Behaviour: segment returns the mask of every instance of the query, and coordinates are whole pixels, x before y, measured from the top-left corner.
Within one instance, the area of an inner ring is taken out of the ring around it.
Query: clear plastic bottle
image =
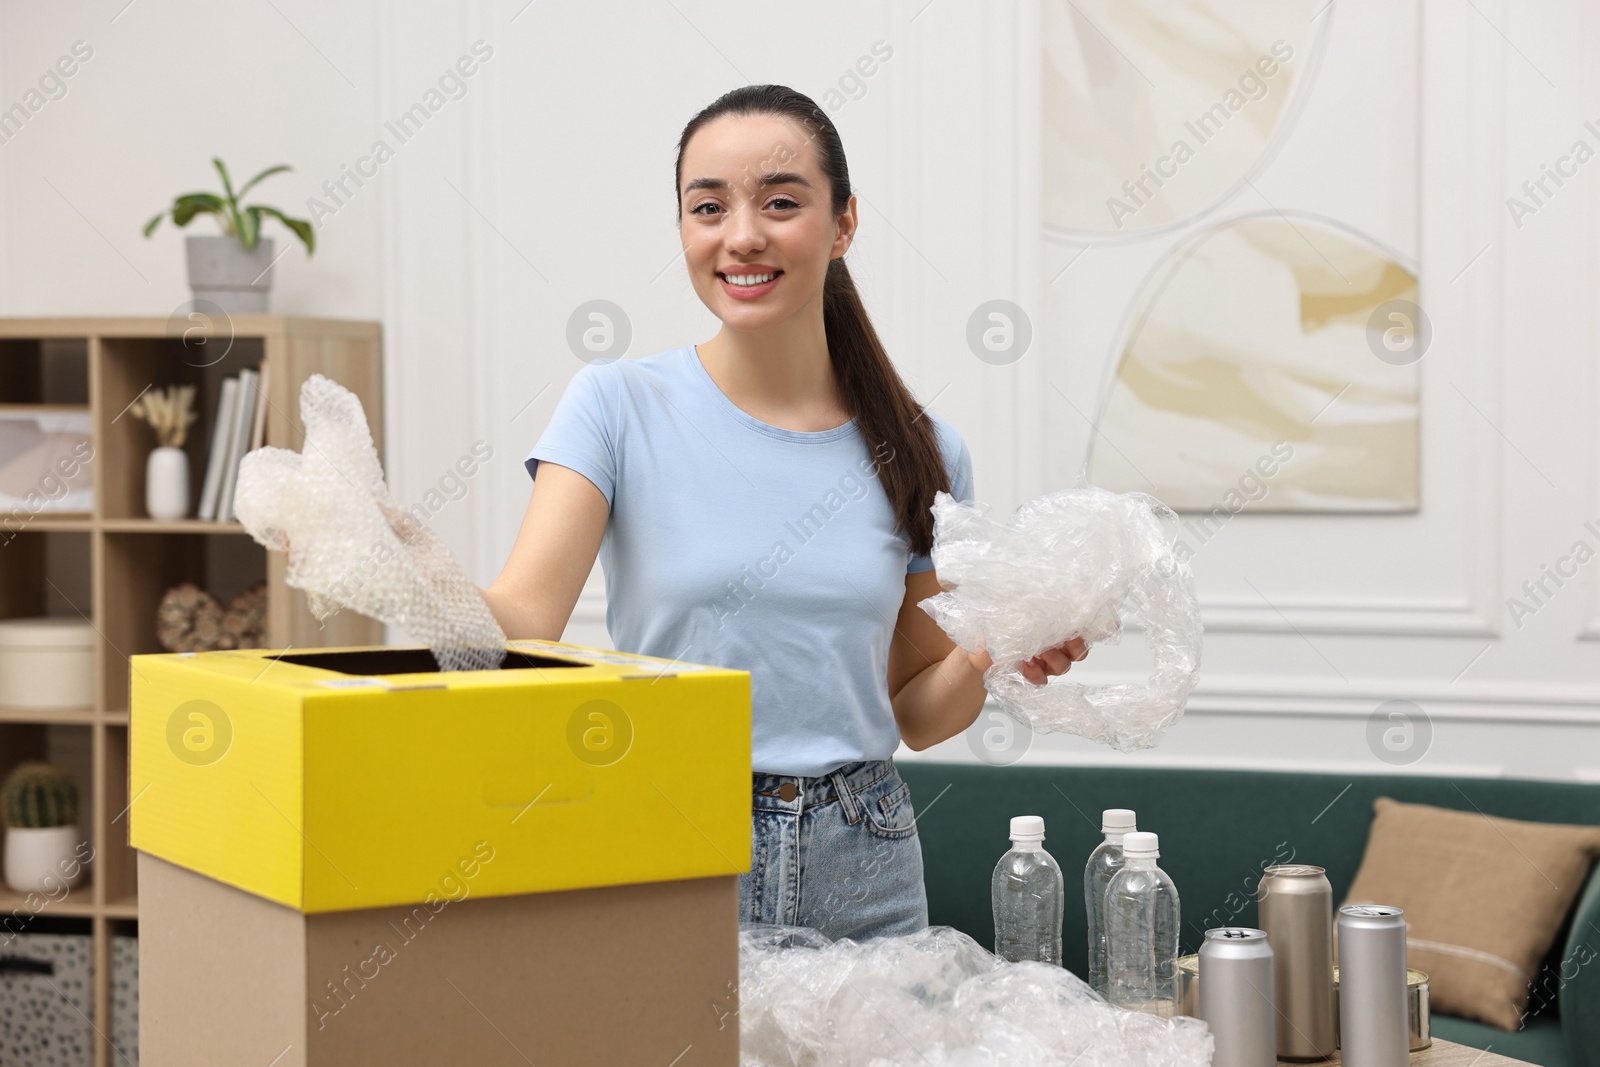
[[[1087,921],[1088,979],[1091,988],[1103,997],[1107,992],[1106,935],[1104,910],[1105,894],[1112,877],[1124,866],[1123,843],[1125,834],[1136,831],[1135,811],[1127,809],[1107,809],[1103,811],[1101,829],[1105,839],[1091,854],[1085,867],[1083,879],[1085,908]]]
[[[1178,1014],[1177,966],[1180,924],[1180,902],[1173,880],[1157,866],[1159,840],[1155,833],[1136,832],[1126,834],[1123,841],[1124,865],[1111,879],[1106,896],[1108,999],[1117,1006],[1168,1017]]]
[[[998,861],[991,880],[996,954],[1009,961],[1033,960],[1061,965],[1064,905],[1064,879],[1058,863],[1042,846],[1045,825],[1041,816],[1019,816],[1011,818],[1010,833],[1013,847]]]

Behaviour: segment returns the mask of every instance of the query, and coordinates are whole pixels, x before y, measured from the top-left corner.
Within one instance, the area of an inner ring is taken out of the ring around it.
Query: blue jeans
[[[859,941],[872,936],[911,933],[929,926],[922,857],[909,790],[891,760],[852,762],[827,775],[812,777],[754,773],[752,869],[739,877],[740,922],[812,927],[835,941],[845,936]]]

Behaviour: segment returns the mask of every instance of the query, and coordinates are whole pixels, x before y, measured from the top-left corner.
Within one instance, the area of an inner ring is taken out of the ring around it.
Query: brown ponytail
[[[848,412],[854,419],[876,463],[879,480],[895,512],[897,528],[908,537],[912,554],[929,554],[933,539],[932,503],[935,491],[951,489],[932,425],[897,372],[872,325],[842,256],[829,263],[824,282],[824,323],[830,359]],[[780,85],[754,85],[732,90],[703,109],[685,127],[678,145],[674,195],[680,214],[683,154],[692,136],[704,124],[723,115],[769,114],[792,119],[806,129],[816,147],[819,166],[831,184],[831,207],[836,218],[847,209],[851,188],[842,143],[835,125],[808,96]],[[782,159],[765,164],[776,171]]]

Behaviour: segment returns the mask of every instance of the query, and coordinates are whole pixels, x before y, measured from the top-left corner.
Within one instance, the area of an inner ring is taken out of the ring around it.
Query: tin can
[[[1401,908],[1384,905],[1348,905],[1340,909],[1338,923],[1341,983],[1339,993],[1342,1062],[1347,1067],[1408,1067],[1410,1046],[1405,924]]]
[[[1196,953],[1178,957],[1176,964],[1178,979],[1178,1014],[1195,1018],[1199,1018],[1198,984],[1199,957]]]
[[[1407,968],[1408,1029],[1409,1049],[1414,1052],[1431,1046],[1431,1030],[1429,996],[1429,976],[1423,971]]]
[[[1431,1047],[1431,1029],[1429,995],[1429,977],[1426,972],[1410,967],[1407,971],[1408,1025],[1409,1051],[1416,1052]],[[1333,975],[1336,998],[1335,1017],[1337,1023],[1339,1017],[1337,999],[1341,984],[1340,969],[1335,965]],[[1187,995],[1197,1003],[1198,991],[1197,982],[1192,982]],[[1180,968],[1184,959],[1194,961],[1196,957],[1180,957]]]
[[[1265,868],[1258,887],[1258,925],[1266,932],[1275,956],[1275,1000],[1277,1019],[1277,1054],[1282,1059],[1323,1059],[1333,1054],[1337,1045],[1332,978],[1333,956],[1332,891],[1323,868],[1306,865],[1279,865]]]
[[[1228,1067],[1276,1067],[1277,1027],[1274,1006],[1274,954],[1264,930],[1227,926],[1207,931],[1199,955],[1199,1017],[1206,1022],[1215,1039],[1214,1063]]]

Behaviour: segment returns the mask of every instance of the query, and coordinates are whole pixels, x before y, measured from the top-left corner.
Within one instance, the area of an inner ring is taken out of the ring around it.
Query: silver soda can
[[[1289,1059],[1322,1059],[1334,1054],[1338,1034],[1334,1019],[1333,969],[1333,916],[1331,887],[1323,868],[1306,865],[1267,866],[1258,886],[1258,926],[1266,932],[1275,956],[1275,1001],[1277,1017],[1277,1055]]]
[[[1213,1063],[1218,1067],[1275,1067],[1278,1061],[1276,1050],[1276,1013],[1274,1009],[1274,954],[1264,930],[1230,927],[1207,930],[1199,955],[1199,1017],[1206,1022],[1215,1040]]]
[[[1383,905],[1349,905],[1339,909],[1338,934],[1341,979],[1339,996],[1342,1060],[1345,1067],[1408,1067],[1410,1046],[1405,924],[1401,908]]]

